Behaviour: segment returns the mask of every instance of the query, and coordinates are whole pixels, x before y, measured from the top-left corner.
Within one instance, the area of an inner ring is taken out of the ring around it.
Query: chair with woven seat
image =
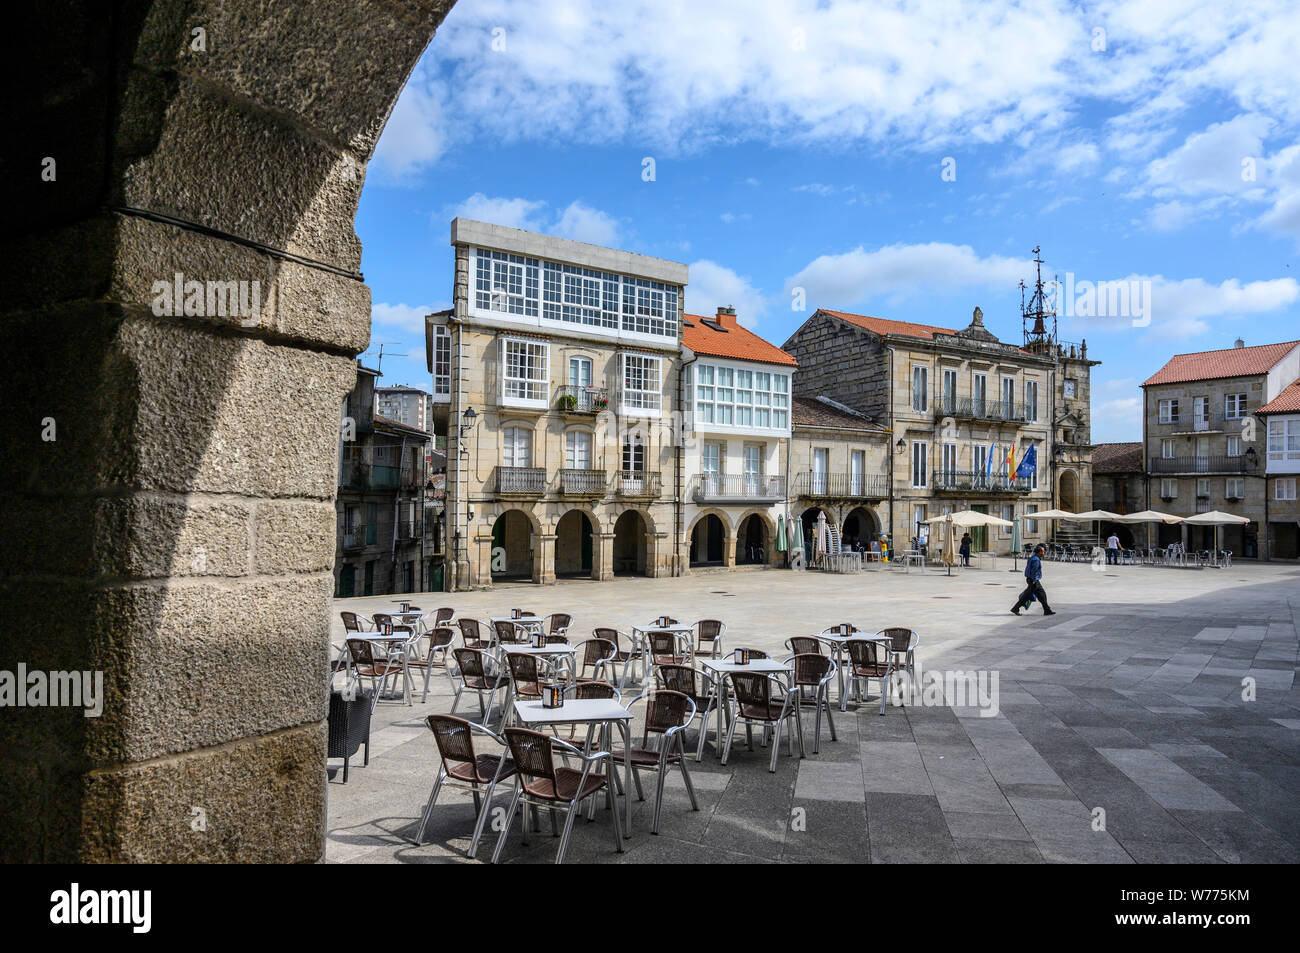
[[[753,751],[753,725],[757,723],[774,734],[771,749],[769,772],[775,774],[777,757],[780,747],[782,725],[792,717],[795,721],[794,730],[788,732],[790,755],[794,756],[794,742],[797,734],[801,759],[805,756],[798,693],[767,673],[752,672],[730,672],[727,677],[736,701],[736,710],[731,722],[723,752],[721,764],[725,766],[729,757],[736,729],[741,722],[745,722],[746,736],[749,749]]]
[[[375,643],[368,638],[350,638],[345,642],[351,661],[349,670],[357,679],[370,678],[372,692],[371,707],[372,713],[377,702],[379,695],[390,676],[396,677],[402,673],[402,664],[399,656],[379,654],[376,650]]]
[[[679,634],[669,631],[650,630],[646,635],[650,649],[651,663],[656,666],[667,664],[679,665],[687,663],[690,658],[690,652],[689,645],[683,645]]]
[[[506,703],[506,718],[513,709],[511,701],[537,701],[542,698],[543,688],[559,681],[553,660],[529,653],[507,651],[505,655],[506,668],[510,684],[510,693]]]
[[[709,724],[709,718],[718,704],[718,684],[712,676],[686,665],[661,665],[657,670],[659,682],[663,689],[679,692],[690,698],[695,705],[697,716],[700,720],[699,735],[697,742],[695,760],[701,762]],[[722,741],[719,737],[714,743],[720,748]]]
[[[481,716],[485,721],[492,708],[492,703],[498,689],[509,689],[509,677],[505,674],[494,670],[490,656],[482,650],[473,648],[454,648],[452,651],[460,677],[461,684],[457,691],[451,707],[451,714],[455,712],[464,690],[468,689],[476,692],[479,701]],[[484,702],[483,692],[488,692],[486,706]]]
[[[498,783],[514,776],[514,763],[505,754],[477,754],[474,748],[473,733],[477,731],[487,735],[504,747],[504,739],[485,727],[451,715],[440,714],[428,716],[425,721],[434,736],[441,758],[438,774],[422,815],[420,826],[414,840],[416,846],[420,845],[440,791],[445,784],[470,790],[474,799],[476,822],[466,857],[475,857],[486,820],[490,812],[493,794]]]
[[[493,623],[496,645],[525,644],[532,640],[527,627],[518,625],[509,620],[497,620]]]
[[[874,639],[889,641],[893,658],[893,672],[905,671],[908,676],[910,688],[914,689],[913,676],[915,669],[915,651],[919,643],[919,635],[916,631],[906,627],[889,627],[875,633]]]
[[[613,642],[616,647],[616,652],[611,662],[616,666],[621,665],[622,669],[618,679],[618,687],[620,691],[625,689],[630,671],[635,671],[635,665],[640,663],[640,672],[638,680],[645,680],[645,662],[644,655],[639,643],[614,628],[596,626],[593,630],[593,637]],[[623,649],[625,643],[630,647]]]
[[[455,684],[448,661],[448,655],[455,638],[455,630],[448,626],[433,628],[429,634],[429,647],[426,655],[422,658],[413,658],[407,661],[408,668],[424,671],[424,681],[422,703],[427,701],[431,673],[434,668],[441,668],[447,676],[451,689],[455,690]]]
[[[547,635],[565,635],[572,622],[572,615],[565,613],[553,613],[546,618],[544,623]]]
[[[787,649],[792,655],[809,654],[823,654],[824,644],[821,640],[814,636],[795,636],[786,640],[785,645]]]
[[[522,821],[526,835],[530,806],[565,811],[566,818],[555,860],[556,865],[563,863],[576,815],[584,800],[604,793],[612,812],[616,851],[623,853],[622,830],[617,799],[610,788],[608,774],[593,769],[611,759],[608,751],[586,752],[557,738],[524,728],[507,728],[504,733],[516,770],[510,803],[492,859],[493,864],[499,861],[515,814],[523,804]],[[554,763],[557,751],[581,760],[581,771]]]
[[[491,643],[490,638],[485,635],[482,623],[475,619],[469,618],[461,618],[456,620],[461,632],[463,645],[465,648],[478,649],[487,649]]]
[[[726,631],[726,625],[719,620],[711,619],[703,619],[695,622],[696,641],[693,653],[695,657],[701,657],[718,658],[722,653],[722,646]]]
[[[884,715],[889,692],[888,683],[893,671],[893,656],[891,642],[872,639],[862,639],[854,638],[844,643],[848,656],[848,671],[855,696],[860,705],[866,693],[861,684],[867,679],[876,678],[880,680],[881,698],[880,715]],[[847,691],[841,699],[841,711],[847,710]]]
[[[365,628],[361,621],[361,617],[357,613],[349,611],[341,611],[340,613],[344,626],[345,632],[356,633],[364,632]]]
[[[815,724],[813,754],[819,754],[821,716],[824,708],[832,742],[837,740],[829,699],[829,685],[836,675],[836,665],[829,656],[816,652],[795,654],[786,662],[793,665],[793,684],[800,704],[807,704],[806,694],[810,692],[815,714]],[[797,638],[790,641],[801,641]]]
[[[616,665],[617,647],[613,641],[603,638],[590,638],[575,646],[575,668],[571,675],[577,683],[607,681],[612,682],[617,673]]]
[[[693,810],[698,811],[699,807],[686,764],[685,750],[681,735],[696,716],[696,705],[686,694],[672,690],[654,689],[645,692],[630,701],[626,707],[631,712],[636,705],[643,703],[645,707],[640,747],[633,745],[627,753],[630,758],[634,782],[639,800],[645,800],[639,770],[654,769],[658,775],[653,817],[652,833],[659,834],[664,785],[669,767],[675,764],[680,769]],[[611,752],[612,763],[616,764],[624,758],[624,750],[614,748]],[[655,736],[655,744],[651,745],[651,736]]]

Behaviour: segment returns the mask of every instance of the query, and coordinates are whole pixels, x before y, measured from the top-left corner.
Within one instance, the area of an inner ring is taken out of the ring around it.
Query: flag
[[[986,467],[985,478],[987,479],[991,476],[995,454],[995,445],[990,442],[986,457]]]
[[[1036,470],[1036,447],[1032,443],[1024,455],[1020,464],[1016,471],[1016,476],[1022,478],[1026,478],[1032,475]]]
[[[1014,458],[1015,454],[1015,444],[1013,443],[1008,446],[1008,450],[1006,458],[1007,470],[1008,473],[1014,473],[1015,466],[1015,462]]]

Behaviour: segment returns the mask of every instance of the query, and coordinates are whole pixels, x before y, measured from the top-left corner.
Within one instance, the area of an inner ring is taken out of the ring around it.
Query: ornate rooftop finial
[[[983,327],[983,313],[980,307],[976,306],[973,312],[972,325]]]

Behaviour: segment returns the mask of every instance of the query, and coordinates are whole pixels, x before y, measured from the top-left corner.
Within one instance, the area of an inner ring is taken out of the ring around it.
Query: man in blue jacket
[[[1024,574],[1028,585],[1020,594],[1015,605],[1010,610],[1012,614],[1019,615],[1022,608],[1027,608],[1032,598],[1036,598],[1041,604],[1046,616],[1054,615],[1055,611],[1050,609],[1045,591],[1041,583],[1042,572],[1041,557],[1046,547],[1040,543],[1034,550],[1025,567]]]

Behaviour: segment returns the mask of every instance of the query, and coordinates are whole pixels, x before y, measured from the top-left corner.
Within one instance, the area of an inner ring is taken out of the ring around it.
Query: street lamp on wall
[[[904,453],[906,448],[906,444],[904,439],[900,437],[895,445],[896,453],[900,455]]]
[[[459,425],[459,433],[462,438],[472,431],[477,422],[478,415],[471,406],[462,413]]]

